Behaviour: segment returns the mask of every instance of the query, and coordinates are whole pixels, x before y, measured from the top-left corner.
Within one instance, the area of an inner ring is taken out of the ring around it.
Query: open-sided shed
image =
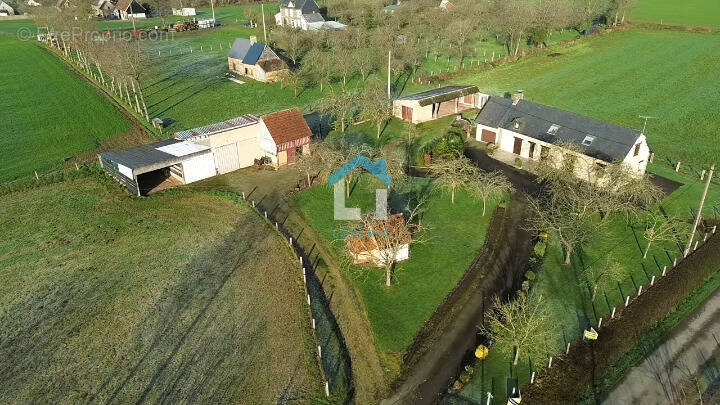
[[[134,194],[139,196],[146,195],[152,192],[177,185],[186,184],[217,175],[214,157],[210,147],[187,141],[172,139],[144,145],[119,152],[107,152],[99,155],[100,163],[104,170],[125,186]]]
[[[475,108],[481,108],[490,96],[479,92],[477,86],[447,86],[419,93],[408,95],[395,100],[393,104],[393,114],[397,117],[409,122],[418,123],[429,121]]]

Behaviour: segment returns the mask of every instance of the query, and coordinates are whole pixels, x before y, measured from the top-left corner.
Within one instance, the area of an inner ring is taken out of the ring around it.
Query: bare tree
[[[351,91],[333,91],[321,99],[319,106],[319,110],[328,114],[340,123],[340,131],[345,133],[347,121],[352,119],[357,108],[357,103],[358,97],[356,93]]]
[[[493,349],[497,350],[505,356],[513,358],[513,365],[517,365],[521,354],[537,363],[541,362],[545,355],[545,349],[547,342],[552,340],[555,327],[552,320],[549,316],[545,300],[541,295],[533,294],[518,294],[517,298],[505,303],[501,302],[496,296],[493,300],[493,307],[485,314],[485,323],[481,330],[493,341]]]
[[[653,243],[666,242],[664,241],[671,242],[676,240],[676,236],[678,232],[683,232],[678,229],[682,226],[682,221],[672,218],[668,218],[657,212],[649,212],[643,219],[643,225],[644,227],[643,236],[647,243],[646,247],[643,254],[643,258],[646,259]]]
[[[471,192],[482,200],[483,205],[482,214],[485,217],[487,204],[488,201],[495,201],[500,199],[512,189],[512,185],[502,173],[498,171],[493,172],[480,172],[475,180],[471,185]]]
[[[594,302],[596,297],[599,286],[603,285],[610,282],[621,282],[626,275],[626,271],[618,262],[614,260],[612,256],[608,255],[604,263],[596,263],[584,269],[585,280],[583,282],[591,292],[591,301]]]
[[[302,31],[285,26],[280,26],[273,30],[272,35],[273,38],[278,47],[284,51],[287,56],[291,59],[293,65],[297,65],[298,60],[302,58],[309,49],[310,43],[304,31]]]
[[[412,232],[410,224],[405,220],[402,214],[391,215],[387,220],[376,220],[373,215],[368,215],[362,218],[361,223],[367,239],[371,243],[375,244],[376,248],[373,253],[377,256],[378,263],[384,267],[386,276],[385,286],[390,287],[392,283],[393,268],[398,259],[399,255],[403,249],[408,248],[412,240]]]
[[[391,101],[388,99],[382,84],[376,80],[371,80],[366,86],[363,92],[360,100],[361,108],[361,115],[366,119],[371,120],[376,126],[378,140],[382,132],[382,126],[392,115],[392,108]]]
[[[460,189],[470,189],[477,178],[478,172],[477,167],[466,157],[462,155],[458,155],[453,157],[437,159],[429,166],[429,173],[433,178],[433,182],[436,187],[451,193],[451,201],[454,205],[456,192]]]

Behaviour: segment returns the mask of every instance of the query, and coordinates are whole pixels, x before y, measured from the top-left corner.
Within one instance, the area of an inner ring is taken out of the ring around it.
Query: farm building
[[[451,1],[447,0],[442,0],[439,6],[442,10],[449,11],[453,9],[454,8],[454,4]]]
[[[254,165],[256,159],[263,157],[264,153],[260,147],[261,126],[259,117],[251,114],[206,126],[175,133],[175,139],[190,141],[210,148],[215,158],[215,163],[218,174],[223,174]]]
[[[378,240],[388,236],[383,232],[390,232],[397,230],[404,229],[404,224],[405,220],[402,214],[396,214],[388,217],[388,220],[376,220],[373,225],[373,229],[367,230],[356,230],[356,234],[350,234],[345,239],[347,247],[354,264],[370,264],[378,266],[382,266],[386,260],[390,259],[394,262],[404,261],[409,259],[409,245],[411,241],[411,236],[406,232],[402,232],[406,237],[406,241],[400,240],[400,247],[396,251],[393,258],[393,251],[388,248],[383,251],[380,246],[389,246],[383,243],[378,244]]]
[[[228,54],[228,66],[230,70],[244,76],[249,77],[258,81],[271,83],[277,80],[280,75],[290,70],[287,64],[268,46],[258,42],[254,36],[249,39],[241,38],[236,39],[231,48]]]
[[[290,165],[295,163],[298,155],[305,155],[310,153],[310,140],[312,133],[304,117],[299,109],[295,108],[261,116],[261,137],[260,144],[265,156],[269,156],[274,166]]]
[[[4,2],[5,1],[0,0],[0,16],[10,16],[15,15],[15,11],[11,6]]]
[[[303,30],[342,30],[348,27],[336,21],[326,21],[322,14],[319,5],[313,0],[282,0],[280,7],[280,11],[275,15],[276,24],[287,26]]]
[[[146,18],[146,9],[136,0],[118,0],[116,7],[121,20],[127,20],[131,18],[140,19]]]
[[[98,0],[97,3],[91,5],[95,16],[99,18],[109,18],[113,17],[115,18],[119,18],[119,13],[117,9],[113,3],[109,0]]]
[[[180,9],[173,8],[171,13],[175,16],[195,16],[196,14],[196,9],[191,7],[185,7],[183,8],[178,8]]]
[[[133,194],[141,196],[173,186],[190,183],[214,176],[216,173],[214,157],[210,147],[179,140],[166,140],[155,143],[141,146],[119,152],[110,152],[102,153],[99,157],[100,163],[104,170],[130,190]]]
[[[635,172],[644,175],[650,156],[650,150],[645,135],[636,130],[596,120],[569,112],[524,100],[523,92],[517,92],[510,98],[490,97],[476,118],[477,129],[475,138],[479,141],[497,144],[500,150],[513,154],[520,158],[531,160],[552,159],[558,164],[570,162],[577,177],[586,179],[593,170],[604,168],[609,162],[623,162]],[[582,154],[572,153],[568,149],[556,147],[558,143],[575,144]]]
[[[448,86],[423,92],[406,96],[395,100],[393,104],[393,115],[406,121],[414,123],[420,123],[459,113],[474,108],[481,108],[490,96],[479,92],[477,86]]]

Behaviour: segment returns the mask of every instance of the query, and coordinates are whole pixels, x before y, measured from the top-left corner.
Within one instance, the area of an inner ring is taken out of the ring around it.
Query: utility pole
[[[695,219],[688,243],[686,247],[686,253],[689,253],[692,245],[695,234],[701,218],[704,205],[705,201],[714,172],[715,167],[713,164],[710,169],[703,193],[701,199],[699,209]]]
[[[391,89],[391,50],[389,50],[388,53],[388,72],[387,85],[387,89],[388,99],[392,100]]]
[[[265,3],[261,3],[262,22],[263,24],[264,42],[266,45],[267,43],[266,25],[265,23],[264,4]]]

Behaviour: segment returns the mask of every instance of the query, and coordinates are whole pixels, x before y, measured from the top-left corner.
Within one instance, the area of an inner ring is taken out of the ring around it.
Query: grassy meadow
[[[61,403],[94,402],[174,402],[241,403],[252,397],[254,403],[308,402],[323,396],[298,265],[286,243],[248,207],[208,193],[177,189],[147,198],[129,197],[115,182],[94,171],[85,177],[0,196],[0,224],[4,233],[0,243],[0,349],[0,403],[46,402]]]
[[[658,117],[649,121],[646,132],[649,144],[657,156],[707,166],[711,163],[720,163],[717,124],[720,120],[720,112],[712,101],[720,98],[720,88],[716,80],[717,68],[720,64],[720,36],[669,31],[629,30],[592,38],[573,47],[558,49],[554,54],[533,56],[523,60],[487,71],[461,74],[454,77],[451,82],[478,85],[482,91],[497,95],[523,88],[527,99],[636,129],[642,129],[643,122],[639,115]],[[411,86],[404,91],[408,93],[428,87]]]
[[[671,0],[638,0],[635,6],[631,11],[628,17],[631,22],[640,23],[648,23],[676,25],[691,26],[704,26],[714,28],[720,27],[720,3],[715,0],[685,0],[681,1]]]
[[[6,182],[18,177],[32,175],[34,171],[43,172],[80,153],[95,149],[105,140],[131,131],[132,126],[129,120],[114,107],[112,103],[77,76],[66,66],[34,41],[20,41],[12,34],[22,27],[33,27],[26,20],[0,22],[0,51],[4,56],[0,65],[0,108],[3,112],[3,123],[0,135],[0,182]]]

